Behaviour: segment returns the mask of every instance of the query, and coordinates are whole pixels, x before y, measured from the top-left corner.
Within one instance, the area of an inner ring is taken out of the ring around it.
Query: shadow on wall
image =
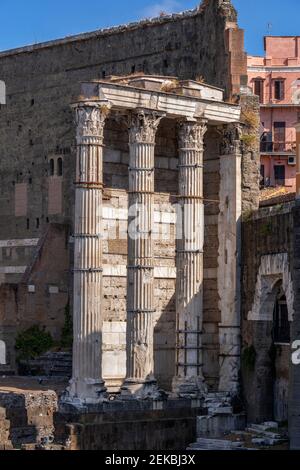
[[[260,423],[266,421],[274,421],[284,422],[288,420],[289,373],[290,355],[290,325],[288,321],[288,316],[286,304],[283,300],[282,291],[282,280],[275,283],[264,305],[264,313],[266,318],[269,312],[270,321],[252,321],[252,332],[253,344],[251,348],[245,348],[242,357],[243,377],[243,381],[245,389],[251,390],[251,394],[247,393],[248,399],[247,407],[248,411],[248,420],[254,422]],[[286,337],[279,337],[284,333],[282,328],[286,324]],[[278,305],[280,308],[280,319],[277,318],[278,314]],[[252,349],[251,355],[246,353]]]
[[[171,391],[172,387],[172,381],[175,374],[175,362],[176,352],[175,348],[176,342],[176,319],[175,294],[174,294],[162,312],[154,328],[154,375],[158,382],[160,388],[166,391]]]

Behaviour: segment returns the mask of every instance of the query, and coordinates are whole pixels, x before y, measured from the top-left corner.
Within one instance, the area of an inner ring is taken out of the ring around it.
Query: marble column
[[[218,228],[219,241],[218,274],[219,307],[221,314],[221,322],[219,326],[219,343],[220,347],[219,360],[219,392],[229,392],[235,395],[239,392],[241,325],[240,313],[241,305],[241,226],[242,204],[241,155],[241,129],[239,124],[229,124],[222,129],[222,139],[220,161],[220,182]]]
[[[202,334],[203,322],[203,261],[204,227],[203,180],[203,158],[204,148],[203,141],[207,126],[207,120],[187,121],[180,123],[179,130],[179,202],[180,212],[177,224],[177,261],[176,310],[176,374],[173,381],[173,391],[180,396],[196,397],[206,390],[203,375]]]
[[[103,317],[102,294],[102,225],[103,157],[103,135],[105,120],[109,110],[108,106],[94,102],[82,102],[75,105],[77,132],[77,152],[75,189],[74,274],[73,311],[74,331],[73,356],[73,368],[72,377],[67,393],[67,399],[76,404],[93,404],[101,402],[105,396],[106,391],[102,377],[102,331]]]
[[[154,217],[154,153],[156,132],[163,115],[153,111],[142,109],[131,114],[129,121],[129,145],[130,149],[128,205],[129,209],[128,224],[128,256],[127,279],[127,375],[122,390],[122,397],[128,397],[145,398],[150,397],[154,398],[158,396],[158,391],[156,381],[154,377],[154,359],[153,344],[155,308],[154,301],[153,229]]]

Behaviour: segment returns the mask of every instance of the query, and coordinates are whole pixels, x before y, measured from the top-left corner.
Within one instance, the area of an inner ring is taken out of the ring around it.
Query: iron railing
[[[285,141],[278,142],[266,141],[261,141],[260,144],[260,151],[263,153],[276,153],[280,152],[289,153],[295,153],[296,151],[296,144],[295,142]]]

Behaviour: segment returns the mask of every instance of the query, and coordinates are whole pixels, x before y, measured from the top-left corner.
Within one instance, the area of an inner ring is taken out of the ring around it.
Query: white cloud
[[[157,17],[159,16],[161,12],[168,13],[172,13],[181,10],[182,8],[181,2],[180,2],[176,0],[163,0],[161,1],[150,5],[143,10],[142,15],[145,17]]]

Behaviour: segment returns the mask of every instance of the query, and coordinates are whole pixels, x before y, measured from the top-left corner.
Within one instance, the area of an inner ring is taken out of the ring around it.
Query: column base
[[[173,392],[175,395],[181,398],[200,398],[204,396],[207,392],[207,387],[202,377],[174,377],[172,386]]]
[[[123,400],[130,400],[134,399],[145,400],[149,399],[154,400],[161,400],[166,398],[166,393],[158,388],[157,382],[154,378],[145,381],[141,381],[133,379],[126,379],[121,389],[121,393],[119,398]]]
[[[79,408],[88,405],[94,405],[101,404],[102,402],[107,400],[108,396],[104,381],[100,380],[90,379],[70,379],[69,386],[61,397],[60,401],[65,404],[69,404]]]

